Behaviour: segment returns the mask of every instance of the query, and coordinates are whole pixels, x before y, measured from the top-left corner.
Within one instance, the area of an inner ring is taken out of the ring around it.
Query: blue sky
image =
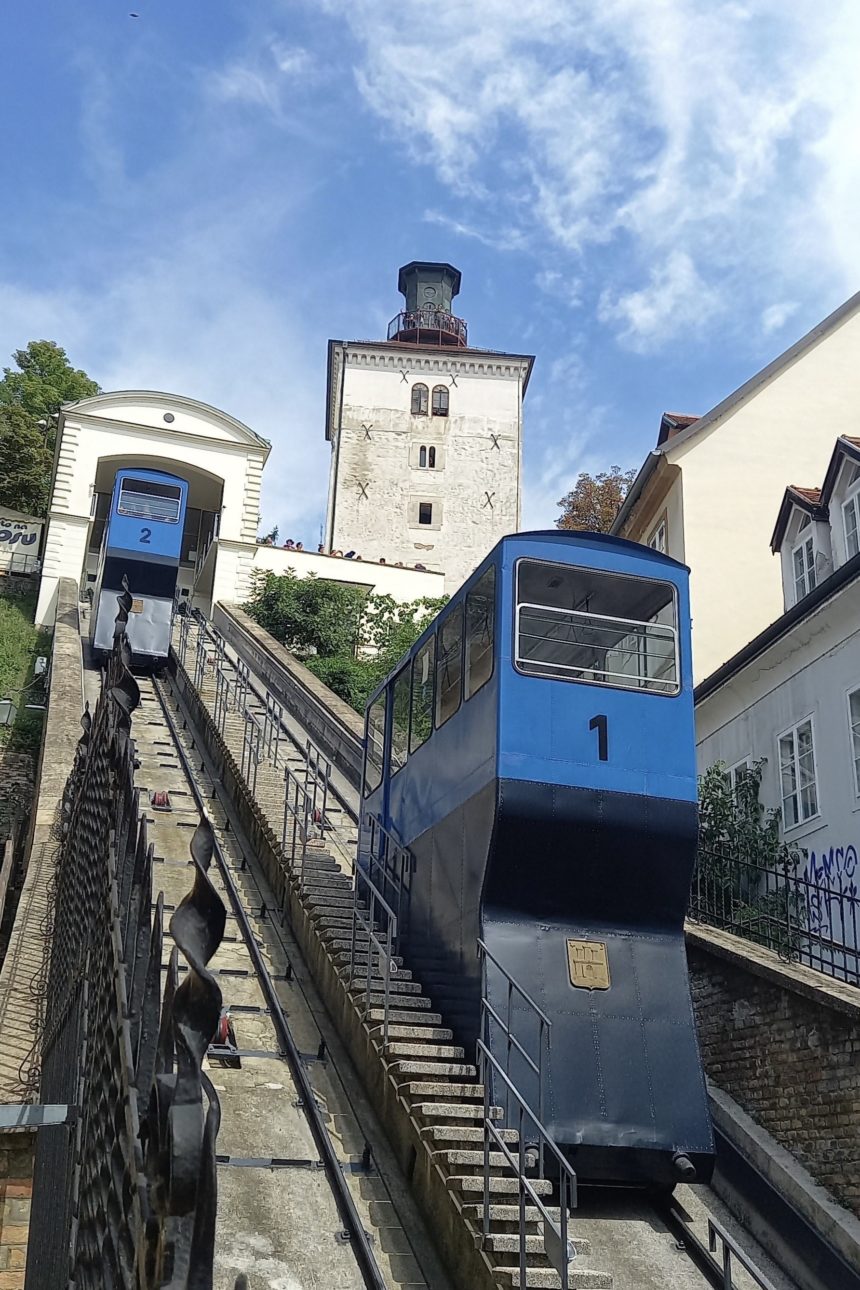
[[[379,338],[398,307],[397,268],[409,259],[446,259],[463,270],[459,307],[476,345],[537,355],[525,416],[526,525],[552,524],[558,499],[581,469],[638,465],[654,441],[661,411],[704,412],[860,287],[860,77],[860,7],[852,0],[820,0],[813,12],[803,0],[398,0],[85,0],[41,0],[5,14],[2,94],[6,132],[0,210],[0,360],[33,337],[55,339],[105,388],[151,387],[183,393],[221,406],[273,441],[264,494],[264,524],[312,542],[322,519],[328,463],[322,423],[327,338]]]

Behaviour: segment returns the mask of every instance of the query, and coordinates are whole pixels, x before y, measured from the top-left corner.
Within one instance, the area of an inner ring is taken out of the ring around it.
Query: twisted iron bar
[[[42,1102],[67,1104],[70,1123],[39,1130],[26,1283],[27,1290],[101,1290],[105,1286],[142,1290],[212,1290],[217,1191],[215,1145],[220,1119],[220,1101],[201,1064],[222,1012],[221,990],[207,966],[223,938],[226,910],[208,874],[215,843],[210,822],[202,817],[190,843],[195,883],[169,919],[173,946],[162,990],[163,898],[152,901],[153,855],[134,782],[135,756],[131,717],[141,701],[126,630],[132,598],[125,582],[115,626],[114,647],[94,714],[84,708],[81,736],[61,804],[55,894],[45,928],[51,939],[40,1048]],[[180,954],[189,967],[180,984]]]

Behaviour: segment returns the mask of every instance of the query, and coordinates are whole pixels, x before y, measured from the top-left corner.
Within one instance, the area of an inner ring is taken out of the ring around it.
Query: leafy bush
[[[793,881],[800,854],[781,840],[779,810],[766,811],[759,798],[763,762],[758,761],[732,786],[723,763],[714,763],[699,779],[699,844],[693,890],[693,910],[696,916],[729,928],[742,936],[785,953],[796,951],[805,922],[805,905]]]
[[[244,607],[251,617],[306,664],[310,670],[357,711],[363,712],[367,698],[414,642],[448,598],[423,598],[407,604],[397,603],[391,596],[370,594],[360,588],[312,576],[300,579],[290,570],[285,576],[268,572],[257,575],[250,601]]]

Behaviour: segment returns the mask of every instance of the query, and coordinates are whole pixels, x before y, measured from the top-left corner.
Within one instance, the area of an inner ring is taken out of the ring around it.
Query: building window
[[[675,588],[670,583],[565,565],[520,559],[517,566],[517,606],[516,667],[523,672],[557,679],[674,694],[680,691]]]
[[[856,793],[860,797],[860,688],[850,693],[848,697],[849,705],[849,720],[855,788]]]
[[[792,552],[792,566],[795,594],[795,603],[797,603],[816,587],[814,540],[811,534],[801,538],[800,542],[795,546]],[[810,522],[808,517],[802,529],[809,528]]]
[[[418,506],[418,521],[420,525],[432,525],[433,519],[432,510],[433,512],[432,503],[426,502],[420,502]]]
[[[428,399],[429,395],[428,388],[423,382],[413,385],[411,392],[411,414],[427,416],[428,411]]]
[[[421,445],[419,451],[419,468],[426,469],[436,469],[436,446],[431,446]]]
[[[789,829],[814,817],[819,811],[817,791],[812,719],[805,720],[780,736],[778,741],[783,818],[784,828]]]
[[[407,665],[397,676],[392,687],[392,725],[390,762],[392,777],[406,764],[409,738],[410,680],[410,669]]]
[[[436,710],[436,727],[440,727],[456,713],[460,706],[462,693],[463,633],[463,606],[462,601],[448,613],[438,632],[439,642],[437,657]]]
[[[666,553],[667,549],[667,526],[666,519],[664,516],[649,538],[647,544],[650,548],[662,553]]]
[[[843,505],[843,520],[844,524],[847,559],[860,553],[860,490],[856,490]]]
[[[365,741],[364,795],[368,796],[376,790],[381,783],[383,775],[384,736],[385,726],[386,694],[384,692],[372,705],[368,712],[366,726]]]
[[[410,753],[414,753],[428,738],[432,730],[436,639],[434,634],[417,654],[413,662],[411,682],[411,719],[409,745]]]
[[[433,416],[438,416],[447,417],[449,412],[449,392],[447,387],[442,385],[438,385],[433,389],[432,396],[432,412]]]
[[[467,635],[466,658],[466,700],[470,698],[492,677],[494,648],[495,580],[495,565],[490,567],[466,597],[466,629]]]

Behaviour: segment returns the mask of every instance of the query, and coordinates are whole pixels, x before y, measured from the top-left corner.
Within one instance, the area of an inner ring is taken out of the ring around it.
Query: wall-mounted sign
[[[38,557],[42,525],[41,520],[12,511],[0,511],[0,567],[26,565],[30,567],[34,566]],[[20,557],[30,557],[23,561]]]

